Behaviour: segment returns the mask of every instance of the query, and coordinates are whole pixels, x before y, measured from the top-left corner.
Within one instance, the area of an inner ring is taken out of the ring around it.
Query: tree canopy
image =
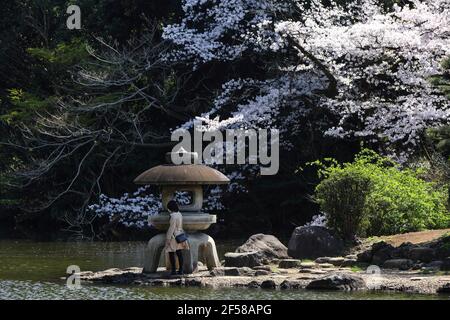
[[[306,163],[327,157],[350,162],[363,144],[406,166],[433,152],[424,138],[426,130],[446,126],[449,120],[446,61],[450,55],[450,6],[447,1],[343,0],[336,1],[302,0],[238,0],[126,1],[88,0],[76,1],[82,11],[82,30],[68,30],[66,8],[75,2],[67,0],[23,0],[6,2],[0,15],[0,217],[30,232],[49,229],[55,231],[63,229],[80,238],[94,238],[109,233],[103,228],[146,227],[145,218],[151,210],[157,210],[157,190],[138,190],[131,182],[140,172],[164,161],[164,153],[171,150],[170,135],[175,128],[192,129],[193,119],[202,119],[207,130],[224,130],[228,128],[276,128],[280,130],[280,172],[274,176],[260,176],[256,165],[218,166],[233,179],[229,187],[207,189],[208,209],[218,212],[225,221],[210,232],[250,233],[255,230],[288,234],[294,226],[307,222],[320,208],[310,197],[319,181],[313,169],[300,170]]]

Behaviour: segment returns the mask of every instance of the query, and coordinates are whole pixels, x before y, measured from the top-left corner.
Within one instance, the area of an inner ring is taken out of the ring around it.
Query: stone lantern
[[[204,165],[197,164],[197,153],[188,153],[181,149],[178,153],[183,153],[191,158],[191,164],[174,165],[171,160],[172,153],[166,153],[167,164],[156,166],[146,171],[137,177],[134,182],[143,185],[161,185],[163,211],[149,218],[149,223],[159,230],[166,231],[170,223],[170,215],[167,210],[167,203],[174,198],[176,192],[183,192],[189,194],[190,204],[179,204],[180,211],[183,216],[183,229],[188,235],[190,250],[184,253],[184,269],[186,273],[196,272],[199,259],[206,263],[207,267],[211,269],[220,265],[214,240],[209,236],[199,231],[208,229],[211,224],[216,223],[216,216],[205,213],[201,211],[203,203],[203,185],[229,184],[230,180],[219,171]],[[165,245],[166,234],[162,233],[155,236],[149,241],[145,256],[144,273],[156,273],[162,251]],[[166,257],[166,268],[170,263]]]

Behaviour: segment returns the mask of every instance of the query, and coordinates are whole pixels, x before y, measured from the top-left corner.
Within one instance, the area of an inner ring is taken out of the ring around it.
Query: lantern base
[[[209,270],[220,266],[220,262],[218,256],[215,242],[212,237],[200,232],[196,232],[194,233],[187,233],[189,242],[190,250],[183,250],[184,265],[183,268],[185,273],[187,274],[196,272],[198,268],[198,261],[202,261],[207,266]],[[166,240],[166,233],[161,233],[150,239],[145,254],[144,268],[143,273],[156,273],[161,258],[161,254],[164,248]],[[166,267],[169,271],[171,268],[170,263],[166,257],[165,262]]]

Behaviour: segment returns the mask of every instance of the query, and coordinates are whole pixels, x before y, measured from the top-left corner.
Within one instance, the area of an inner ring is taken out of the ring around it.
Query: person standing
[[[170,225],[167,231],[166,236],[166,240],[165,251],[168,252],[171,265],[171,275],[176,275],[176,260],[175,255],[177,256],[179,265],[178,275],[183,275],[183,257],[182,250],[189,250],[189,245],[183,229],[183,219],[182,215],[179,211],[178,203],[174,200],[170,200],[167,205],[167,208],[170,214]]]

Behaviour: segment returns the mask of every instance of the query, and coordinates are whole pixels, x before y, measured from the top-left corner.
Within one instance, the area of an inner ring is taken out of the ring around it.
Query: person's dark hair
[[[179,207],[176,201],[174,200],[170,200],[167,204],[167,209],[172,212],[177,212],[179,211]]]

